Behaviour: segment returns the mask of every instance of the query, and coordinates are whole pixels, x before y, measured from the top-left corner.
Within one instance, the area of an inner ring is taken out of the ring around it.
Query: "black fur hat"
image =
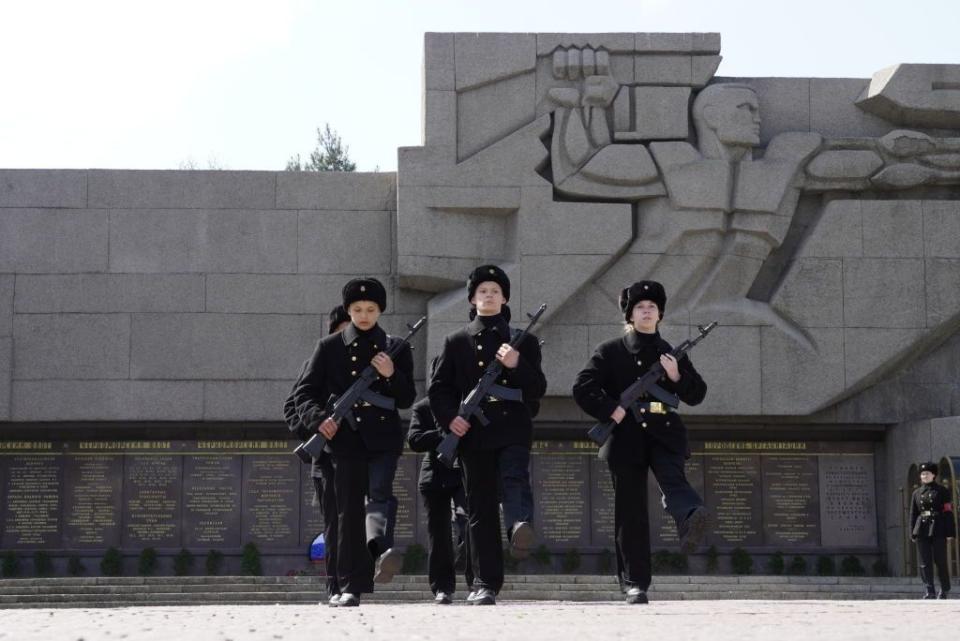
[[[468,276],[467,283],[468,301],[472,300],[478,286],[483,282],[494,282],[500,285],[504,297],[508,302],[510,298],[510,280],[506,273],[496,265],[489,264],[477,267]]]
[[[350,322],[350,318],[343,305],[338,305],[331,310],[329,315],[328,334],[333,334],[336,330],[338,326],[345,322]]]
[[[659,318],[662,320],[664,314],[666,302],[666,294],[662,284],[656,281],[644,280],[635,283],[621,291],[619,299],[619,303],[620,309],[624,316],[626,322],[631,322],[632,311],[636,304],[643,300],[648,300],[653,302],[657,305],[659,313]]]
[[[927,471],[932,472],[935,477],[938,473],[938,467],[936,463],[932,462],[924,462],[919,467],[919,472]]]
[[[342,293],[343,305],[344,309],[348,309],[353,302],[364,300],[371,301],[378,305],[381,313],[386,312],[386,291],[382,283],[378,280],[371,277],[359,278],[350,280],[343,288]]]

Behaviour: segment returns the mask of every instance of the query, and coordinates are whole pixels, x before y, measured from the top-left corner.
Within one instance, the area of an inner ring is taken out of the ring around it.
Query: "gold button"
[[[664,424],[668,427],[670,426],[670,422],[668,421]]]
[[[482,345],[477,345],[477,349],[480,350],[482,350]]]
[[[381,421],[385,421],[385,417],[381,415],[380,418]]]
[[[507,380],[506,379],[502,379],[501,382],[502,384],[506,384],[507,382]]]
[[[483,365],[484,367],[484,362],[479,360],[478,365],[482,367]]]
[[[352,356],[351,359],[352,361],[356,361],[357,359],[357,357],[356,356]]]
[[[646,413],[646,409],[645,408],[641,408],[640,411],[641,414]]]
[[[644,429],[645,428],[647,427],[647,424],[647,423],[645,422],[641,423],[641,425]]]
[[[362,422],[362,419],[359,417],[357,417],[356,420],[357,423]]]
[[[638,367],[640,365],[642,365],[642,361],[638,360],[637,363]]]
[[[357,374],[355,370],[353,370],[352,372],[351,370],[351,375],[356,376],[356,374]]]
[[[373,348],[374,347],[376,349],[378,349],[378,345],[374,344]]]
[[[352,345],[352,347],[357,347],[357,342],[354,342]]]

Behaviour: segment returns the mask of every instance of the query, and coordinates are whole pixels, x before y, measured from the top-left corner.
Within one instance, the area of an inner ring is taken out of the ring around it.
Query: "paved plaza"
[[[644,607],[615,604],[577,604],[558,602],[503,602],[496,607],[436,606],[429,604],[367,604],[355,609],[336,609],[314,606],[243,606],[141,607],[111,609],[3,610],[0,640],[87,641],[114,641],[118,639],[177,641],[215,641],[353,639],[404,641],[426,639],[501,641],[505,639],[539,640],[632,638],[725,641],[812,639],[816,641],[902,639],[929,632],[960,616],[960,601],[730,601],[656,602]]]

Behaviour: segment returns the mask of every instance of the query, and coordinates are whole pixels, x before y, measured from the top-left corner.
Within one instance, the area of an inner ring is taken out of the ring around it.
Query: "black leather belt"
[[[668,414],[671,410],[670,406],[660,402],[636,402],[635,406],[641,414],[659,414],[663,415]]]

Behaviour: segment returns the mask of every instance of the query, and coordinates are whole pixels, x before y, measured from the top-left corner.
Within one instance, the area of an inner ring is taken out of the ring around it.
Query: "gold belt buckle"
[[[659,402],[650,402],[649,405],[649,410],[651,413],[662,414],[666,413],[663,403]]]

